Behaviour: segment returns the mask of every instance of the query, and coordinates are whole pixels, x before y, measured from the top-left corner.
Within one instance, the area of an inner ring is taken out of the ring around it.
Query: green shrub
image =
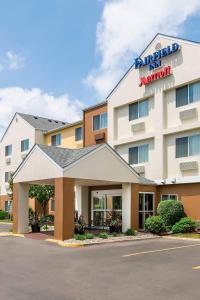
[[[118,235],[118,233],[117,232],[113,232],[112,235],[113,237],[117,237]]]
[[[197,226],[197,223],[195,221],[188,217],[185,217],[183,218],[175,224],[173,225],[172,230],[173,233],[186,233],[191,232],[195,230]]]
[[[126,235],[129,236],[135,236],[136,235],[136,231],[132,228],[130,228],[126,231]]]
[[[108,237],[108,233],[104,232],[100,232],[102,233],[99,233],[99,237],[103,239],[107,239]]]
[[[51,215],[46,215],[45,218],[46,222],[49,222],[54,223],[54,215],[50,214]]]
[[[86,236],[86,239],[93,239],[94,238],[94,234],[90,233],[88,233],[84,236]]]
[[[81,234],[76,234],[75,236],[75,240],[85,240],[86,238],[86,236]]]
[[[181,202],[174,200],[164,200],[159,203],[157,210],[158,215],[161,216],[164,222],[165,226],[172,226],[182,218],[185,216],[183,206]]]
[[[159,216],[150,216],[152,217],[148,217],[145,222],[145,229],[150,232],[153,233],[159,234],[161,232],[165,231],[165,227],[163,219]]]
[[[0,211],[0,220],[10,219],[9,218],[9,213],[5,211]]]

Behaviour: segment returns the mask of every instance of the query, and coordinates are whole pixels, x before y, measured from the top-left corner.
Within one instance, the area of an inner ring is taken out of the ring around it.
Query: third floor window
[[[79,128],[75,128],[75,141],[79,141],[82,140],[82,127],[77,127]]]
[[[95,116],[93,116],[93,131],[102,129],[107,128],[107,113],[103,113]]]
[[[147,99],[148,100],[144,100],[130,104],[129,107],[129,121],[134,120],[139,118],[144,117],[149,115],[149,100]]]
[[[9,145],[5,146],[5,156],[11,156],[12,154],[12,145]]]
[[[176,139],[176,158],[192,156],[200,154],[200,134],[196,134],[196,135],[187,136],[179,138]]]
[[[28,151],[29,149],[29,139],[24,139],[26,140],[22,140],[21,143],[21,152]]]
[[[197,82],[192,84],[186,85],[184,86],[176,89],[176,107],[180,107],[194,102],[200,101],[200,82]]]

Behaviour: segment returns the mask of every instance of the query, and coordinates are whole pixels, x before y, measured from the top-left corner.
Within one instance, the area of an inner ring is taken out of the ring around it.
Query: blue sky
[[[178,36],[193,40],[200,41],[200,29],[199,22],[200,0],[154,0],[144,3],[137,0],[37,0],[0,0],[0,21],[0,133],[4,130],[13,115],[17,111],[36,114],[71,122],[81,118],[83,107],[102,101],[132,63],[134,58],[149,42],[157,32]]]

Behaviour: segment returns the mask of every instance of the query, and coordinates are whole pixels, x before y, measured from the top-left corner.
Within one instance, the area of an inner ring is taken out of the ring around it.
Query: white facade
[[[42,131],[37,130],[24,120],[20,115],[16,114],[13,119],[10,125],[4,135],[1,141],[0,146],[0,184],[1,190],[0,195],[7,195],[9,184],[5,182],[5,173],[8,172],[14,173],[14,172],[29,151],[34,145],[36,143],[44,143]],[[21,141],[29,139],[29,148],[25,151],[21,151]],[[11,155],[5,155],[5,147],[12,144],[12,151]]]
[[[148,145],[148,161],[132,163],[136,170],[147,178],[160,182],[164,180],[169,183],[175,182],[195,182],[199,180],[200,173],[199,169],[200,163],[200,145],[196,142],[197,151],[191,150],[192,155],[184,156],[177,158],[176,151],[176,138],[185,137],[200,134],[200,98],[189,104],[176,107],[176,89],[182,86],[200,81],[200,44],[176,38],[174,38],[158,34],[149,45],[142,54],[141,58],[151,55],[160,48],[164,48],[175,43],[180,44],[180,49],[176,52],[168,56],[161,58],[162,66],[150,72],[148,66],[144,66],[138,69],[132,67],[111,93],[108,98],[108,143],[115,148],[120,155],[127,161],[129,161],[129,148],[134,147],[139,147],[143,145]],[[149,99],[149,108],[147,116],[129,121],[129,104],[144,100]],[[139,86],[141,76],[147,76],[160,71],[166,66],[171,66],[171,75],[156,80],[146,85]]]

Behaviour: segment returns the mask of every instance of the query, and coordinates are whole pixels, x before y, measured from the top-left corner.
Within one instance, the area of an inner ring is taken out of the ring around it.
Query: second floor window
[[[12,145],[9,145],[5,146],[5,156],[11,156],[12,154]]]
[[[195,135],[178,138],[176,140],[176,158],[192,156],[200,154],[200,134]]]
[[[11,177],[11,172],[5,172],[5,183],[8,183],[10,181]]]
[[[200,82],[195,82],[197,83],[190,84],[176,89],[176,107],[180,107],[188,104],[191,103],[195,102],[200,101]]]
[[[21,143],[21,152],[29,150],[29,139],[24,139],[26,140],[22,140]]]
[[[75,128],[75,140],[78,141],[82,140],[82,127],[77,127],[79,128]]]
[[[53,146],[57,146],[61,145],[61,134],[57,134],[52,136],[51,137],[51,145]]]
[[[129,121],[134,120],[139,118],[144,117],[149,115],[149,99],[133,103],[129,105]]]
[[[149,158],[149,145],[147,144],[139,146],[129,148],[129,164],[136,164],[148,162]]]
[[[95,116],[93,116],[93,131],[102,129],[107,128],[107,113],[103,113]]]

